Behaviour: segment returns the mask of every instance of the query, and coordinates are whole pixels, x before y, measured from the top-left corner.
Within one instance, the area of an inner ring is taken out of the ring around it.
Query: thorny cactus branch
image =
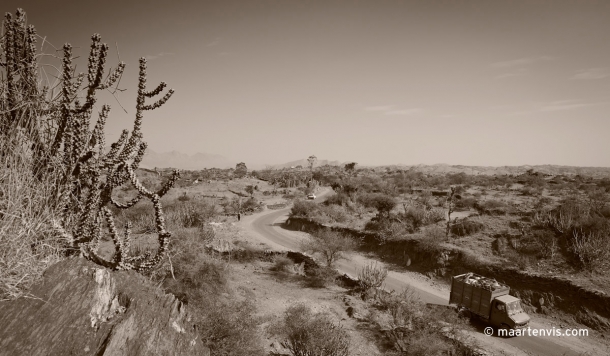
[[[125,62],[120,62],[118,66],[113,72],[107,79],[103,85],[100,85],[100,89],[107,89],[113,86],[122,75],[126,66]]]
[[[141,200],[142,196],[141,194],[138,194],[135,198],[130,201],[126,203],[121,203],[115,200],[111,196],[111,202],[116,208],[123,209],[127,209],[132,207],[136,204]]]
[[[178,170],[175,170],[172,176],[165,186],[160,189],[157,193],[158,197],[163,197],[173,186],[177,180],[179,178],[180,174]]]
[[[89,144],[89,148],[92,149],[97,145],[99,146],[99,154],[102,155],[104,151],[105,140],[104,133],[104,128],[108,115],[110,108],[108,105],[104,105],[99,115],[98,120],[95,127],[90,139]]]
[[[171,235],[166,229],[160,198],[169,191],[179,177],[179,171],[175,172],[166,184],[157,192],[151,191],[142,186],[135,174],[147,148],[141,130],[144,111],[153,110],[165,104],[174,92],[171,88],[162,96],[167,85],[164,81],[149,92],[146,87],[146,61],[143,57],[140,62],[135,118],[131,132],[125,130],[106,154],[104,129],[110,109],[109,105],[103,105],[93,129],[89,127],[98,92],[114,86],[122,78],[126,65],[122,62],[107,74],[108,47],[97,33],[92,36],[86,73],[75,74],[72,46],[68,43],[63,46],[62,64],[59,72],[61,91],[56,101],[48,87],[39,88],[42,78],[38,70],[36,46],[36,32],[33,26],[27,26],[25,12],[19,8],[15,16],[6,14],[3,36],[0,40],[0,70],[6,72],[0,86],[0,134],[13,132],[21,126],[28,129],[28,144],[37,143],[36,152],[39,156],[34,171],[39,178],[46,174],[56,175],[58,182],[53,204],[61,213],[61,221],[51,221],[52,226],[67,243],[67,251],[80,250],[83,256],[103,266],[114,269],[132,269],[140,271],[155,267],[166,254]],[[131,224],[126,224],[124,234],[118,234],[109,205],[127,210],[144,197],[153,202],[159,247],[156,253],[148,253],[138,256],[129,256],[131,240]],[[138,197],[121,204],[112,197],[113,190],[129,181],[139,192]],[[97,252],[101,237],[105,232],[111,235],[116,251],[111,261],[101,258]],[[14,120],[17,115],[28,118],[31,122],[21,123]],[[47,125],[40,131],[36,131],[39,125]],[[151,105],[146,100],[152,99]]]
[[[147,143],[146,142],[142,142],[134,158],[131,166],[134,167],[138,167],[141,162],[143,158],[147,147]]]
[[[103,218],[103,214],[101,211],[96,214],[94,223],[93,228],[91,232],[92,236],[92,239],[90,243],[89,242],[89,247],[93,252],[97,252],[101,238],[101,222]]]
[[[143,92],[142,94],[146,97],[150,97],[148,98],[155,96],[159,94],[163,91],[166,86],[166,82],[162,82],[158,85],[157,89],[156,87],[153,91],[147,92]]]
[[[60,103],[61,109],[58,126],[51,148],[51,157],[55,157],[63,141],[64,145],[68,145],[69,134],[66,133],[66,129],[69,124],[69,122],[71,115],[70,105],[72,101],[72,95],[73,89],[71,83],[72,78],[71,51],[72,48],[70,44],[64,44],[64,57],[62,63],[62,84],[61,101]]]

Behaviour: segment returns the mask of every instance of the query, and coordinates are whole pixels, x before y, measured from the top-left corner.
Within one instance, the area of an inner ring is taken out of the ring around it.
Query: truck
[[[509,295],[510,289],[507,285],[502,284],[493,279],[482,276],[472,273],[467,273],[453,276],[451,281],[450,304],[456,305],[461,314],[482,320],[490,325],[500,329],[513,330],[523,329],[528,327],[530,321],[530,317],[522,308],[520,299],[513,296]]]

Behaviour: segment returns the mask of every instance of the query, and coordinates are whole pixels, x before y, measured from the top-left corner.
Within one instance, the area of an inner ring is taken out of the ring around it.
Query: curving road
[[[608,351],[602,351],[588,343],[587,337],[544,337],[526,336],[510,338],[489,337],[483,336],[482,330],[486,325],[477,325],[478,331],[471,334],[483,348],[489,347],[511,355],[538,355],[551,356],[560,355],[573,356],[582,355],[584,350],[589,355],[609,355]],[[299,239],[294,232],[280,228],[281,224],[287,219],[290,208],[280,210],[270,211],[248,217],[242,222],[264,242],[275,249],[299,251]],[[448,292],[439,290],[431,286],[413,273],[402,273],[390,271],[385,283],[385,289],[399,291],[408,286],[419,296],[421,300],[427,303],[448,305]],[[353,254],[349,260],[340,260],[336,266],[339,271],[355,277],[363,266],[374,261],[358,254]],[[321,201],[332,191],[328,189],[319,195],[316,201]],[[532,320],[531,328],[548,328]]]

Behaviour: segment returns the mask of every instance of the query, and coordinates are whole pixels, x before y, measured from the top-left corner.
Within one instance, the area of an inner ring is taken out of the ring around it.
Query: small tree
[[[304,251],[308,252],[321,254],[325,260],[327,266],[330,267],[339,259],[346,259],[345,252],[351,251],[355,249],[357,245],[354,240],[337,231],[333,231],[328,228],[315,231],[308,240],[304,241],[301,246]]]
[[[342,187],[343,192],[347,194],[351,197],[354,197],[355,193],[358,191],[358,187],[354,185],[350,184],[344,184]]]
[[[240,178],[244,177],[247,173],[247,168],[244,162],[241,162],[237,164],[234,172],[235,177]]]
[[[309,156],[307,160],[308,160],[308,164],[310,171],[313,171],[313,168],[315,164],[317,161],[317,157],[314,155],[310,155],[312,156]]]
[[[253,195],[255,188],[253,185],[248,185],[245,189],[245,191],[249,194],[251,195],[249,196],[253,196]]]
[[[391,210],[397,205],[396,201],[393,197],[386,195],[379,195],[374,198],[373,205],[378,211],[378,215],[381,217],[389,217]]]
[[[345,166],[345,170],[348,172],[353,172],[355,170],[355,166],[358,164],[355,162],[350,162],[352,163],[347,163]]]

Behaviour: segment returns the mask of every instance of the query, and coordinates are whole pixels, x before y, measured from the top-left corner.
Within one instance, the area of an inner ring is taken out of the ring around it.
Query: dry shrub
[[[379,267],[375,261],[375,263],[367,264],[358,272],[359,285],[363,292],[367,293],[371,290],[376,290],[382,286],[388,274],[388,270],[380,266]]]
[[[334,222],[343,223],[349,220],[350,217],[346,210],[343,206],[337,205],[323,205],[319,206],[320,213],[321,212],[326,215]]]
[[[422,237],[419,241],[418,248],[417,246],[418,251],[423,253],[427,255],[434,255],[442,249],[442,244],[446,239],[446,235],[445,230],[439,226],[430,226],[424,233]]]
[[[317,266],[314,268],[310,268],[305,271],[305,287],[312,288],[325,288],[330,284],[335,281],[338,276],[337,272],[331,268],[323,266]]]
[[[574,198],[568,198],[563,200],[560,206],[552,210],[543,210],[536,213],[533,220],[536,227],[550,228],[567,243],[568,250],[571,254],[572,260],[577,266],[586,270],[601,272],[607,271],[610,254],[610,221],[600,213],[602,209],[594,209],[595,204],[590,201]],[[557,247],[558,243],[557,238],[542,242]]]
[[[606,272],[608,271],[610,256],[610,229],[606,229],[605,231],[583,231],[583,229],[573,229],[573,235],[570,241],[570,250],[577,258],[581,266],[589,271]]]
[[[228,256],[230,260],[236,261],[242,263],[250,263],[259,260],[264,260],[268,258],[266,254],[264,249],[254,246],[247,244],[238,244],[238,248],[230,253]]]
[[[251,300],[236,301],[235,299],[210,299],[205,306],[197,310],[195,314],[199,317],[196,322],[196,326],[200,336],[210,349],[211,355],[234,356],[262,356],[266,355],[259,339],[258,328],[260,321],[255,315],[256,311],[254,304]]]
[[[279,255],[274,257],[274,265],[270,268],[272,271],[279,272],[288,272],[290,267],[294,266],[294,262],[290,259],[289,258],[284,256]]]
[[[462,219],[456,223],[451,226],[451,231],[454,235],[459,236],[468,236],[483,230],[485,226],[479,222],[467,219]]]
[[[413,206],[411,207],[406,207],[402,213],[398,215],[402,221],[410,222],[414,229],[417,229],[421,227],[439,222],[445,220],[446,214],[445,210],[437,208],[432,208],[428,209],[423,207]]]
[[[475,206],[479,213],[483,214],[492,215],[492,216],[497,215],[505,215],[510,212],[510,209],[505,202],[498,200],[488,199],[490,200],[481,201],[477,202],[476,206]]]
[[[291,210],[290,217],[313,218],[317,213],[319,209],[318,204],[314,203],[316,202],[301,200],[295,201]]]
[[[513,258],[517,265],[521,270],[525,270],[531,267],[537,263],[537,260],[535,256],[524,254],[515,253]]]
[[[294,274],[300,276],[306,276],[305,267],[305,263],[304,261],[300,263],[296,263],[291,259],[286,256],[282,255],[276,255],[273,259],[274,264],[270,269],[271,271],[278,272],[284,274]],[[311,274],[311,267],[309,271]]]
[[[217,215],[216,208],[214,204],[203,201],[181,201],[172,205],[168,205],[165,209],[168,225],[187,228],[194,227],[202,227],[210,220]]]
[[[399,222],[395,217],[388,218],[384,216],[375,216],[365,224],[364,229],[366,231],[377,232],[377,237],[380,241],[382,243],[403,238],[407,235],[415,232],[416,229],[410,221]]]
[[[166,289],[177,296],[181,296],[183,301],[192,304],[202,303],[211,296],[215,296],[227,291],[228,272],[228,267],[222,262],[207,256],[191,254],[181,254],[176,256],[172,260],[173,270],[176,279],[171,278],[167,278],[164,284]]]
[[[132,231],[137,234],[153,234],[156,230],[156,219],[152,207],[152,203],[148,202],[141,202],[129,209],[112,209],[114,214],[115,214],[117,225],[122,226],[128,221],[132,223]]]
[[[412,325],[412,318],[416,317],[420,313],[421,303],[414,290],[409,287],[405,287],[400,293],[388,292],[382,292],[377,295],[377,302],[380,309],[389,313],[392,317],[392,328],[409,327]]]
[[[477,203],[477,199],[474,197],[463,197],[460,199],[456,199],[455,205],[457,208],[466,209],[470,209],[475,207]]]
[[[325,202],[323,203],[326,205],[335,205],[344,206],[348,205],[351,200],[348,194],[347,194],[343,192],[339,192],[339,193],[333,195],[327,198]]]
[[[284,344],[293,356],[310,356],[314,355],[325,356],[347,356],[349,353],[349,337],[347,333],[341,326],[334,323],[328,315],[320,313],[315,314],[306,306],[299,304],[288,308],[285,313],[283,324],[283,328],[286,339]]]
[[[545,229],[538,229],[530,232],[524,240],[531,243],[529,244],[525,244],[519,248],[520,251],[537,253],[539,256],[553,260],[560,251],[560,240],[556,233]]]

